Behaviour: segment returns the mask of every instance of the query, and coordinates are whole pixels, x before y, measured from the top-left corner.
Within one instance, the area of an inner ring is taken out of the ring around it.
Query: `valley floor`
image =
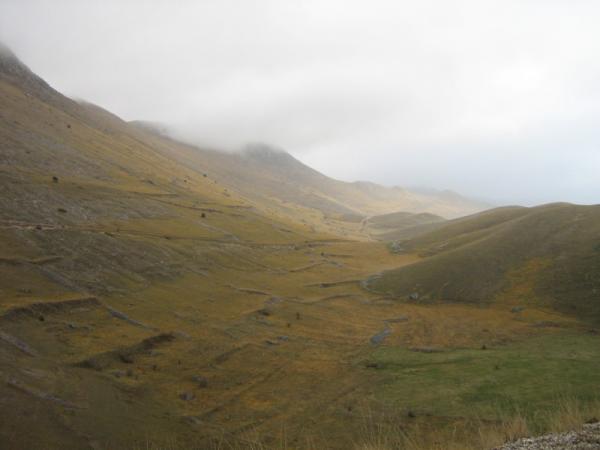
[[[360,283],[371,274],[418,260],[417,256],[392,254],[384,244],[341,240],[319,240],[280,244],[237,242],[227,244],[201,243],[204,252],[211,252],[211,265],[169,280],[158,276],[142,289],[136,284],[100,295],[86,296],[22,280],[0,304],[1,411],[11,411],[0,423],[0,439],[12,448],[67,448],[130,448],[157,445],[205,448],[215,442],[232,442],[244,445],[255,441],[278,447],[284,441],[289,448],[348,448],[365,438],[365,419],[368,414],[394,411],[393,416],[403,427],[449,427],[478,417],[494,423],[517,409],[531,416],[551,407],[563,394],[591,402],[600,383],[600,336],[572,318],[533,308],[516,312],[511,306],[500,304],[485,308],[452,304],[425,305],[369,292]],[[16,263],[5,258],[1,263],[5,274],[30,265],[52,264],[52,260]]]

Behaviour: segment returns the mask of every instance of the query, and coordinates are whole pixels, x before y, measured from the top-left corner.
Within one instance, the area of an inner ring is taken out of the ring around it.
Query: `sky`
[[[32,69],[59,91],[100,105],[127,120],[150,120],[168,125],[177,135],[200,145],[232,150],[258,141],[284,148],[302,161],[328,175],[342,180],[367,180],[389,185],[446,189],[499,204],[533,204],[557,201],[600,204],[600,2],[593,0],[430,0],[412,1],[296,0],[98,1],[76,0],[0,0],[0,38]]]

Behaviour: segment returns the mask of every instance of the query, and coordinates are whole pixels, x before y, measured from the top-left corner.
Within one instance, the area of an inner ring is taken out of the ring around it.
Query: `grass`
[[[522,438],[540,434],[579,430],[584,423],[597,420],[600,415],[600,400],[584,403],[575,397],[560,396],[553,399],[554,408],[548,411],[541,417],[544,421],[544,427],[539,429],[539,424],[534,424],[518,410],[509,415],[502,415],[497,421],[490,421],[477,416],[459,423],[448,424],[443,426],[425,423],[407,423],[402,411],[391,408],[381,408],[381,406],[365,405],[359,410],[361,414],[358,437],[347,447],[356,450],[488,450]],[[299,445],[290,445],[283,430],[274,443],[265,444],[259,436],[251,434],[240,439],[231,439],[223,436],[210,442],[193,446],[182,447],[174,441],[168,441],[162,444],[150,441],[133,449],[138,450],[192,450],[196,449],[219,450],[289,450],[300,448],[310,450],[323,449],[308,438]]]
[[[404,299],[414,292],[419,292],[421,301],[470,303],[476,305],[492,304],[500,300],[509,303],[525,303],[549,307],[574,316],[593,325],[600,323],[600,307],[596,297],[600,287],[600,253],[596,249],[600,232],[600,207],[556,204],[532,208],[498,209],[454,221],[439,229],[402,244],[407,251],[417,251],[426,257],[417,264],[383,273],[381,277],[372,278],[369,288]]]
[[[371,417],[365,422],[365,430],[362,439],[354,445],[355,450],[489,450],[508,442],[535,435],[568,431],[581,429],[583,424],[592,421],[597,421],[600,414],[600,402],[596,400],[585,404],[575,397],[556,397],[552,400],[555,407],[544,414],[534,423],[517,410],[511,415],[502,416],[499,420],[491,422],[480,417],[475,417],[458,424],[436,427],[419,424],[408,426],[399,425],[399,420],[385,420],[380,417],[375,420]],[[543,420],[544,427],[539,429],[539,420]]]
[[[422,353],[391,347],[382,348],[374,353],[372,359],[378,366],[384,380],[377,394],[380,399],[390,402],[421,415],[462,419],[476,416],[499,421],[504,415],[511,415],[516,410],[526,417],[531,425],[543,425],[539,413],[555,407],[557,393],[576,399],[584,404],[596,399],[600,369],[600,336],[567,332],[558,332],[484,350],[474,349],[463,349],[449,350],[437,353]]]
[[[433,353],[420,353],[394,347],[386,347],[375,351],[370,362],[376,363],[384,379],[376,393],[379,400],[411,416],[413,424],[406,427],[406,419],[402,420],[403,428],[391,427],[375,428],[375,435],[369,435],[361,448],[378,449],[486,449],[525,436],[576,429],[586,422],[600,419],[598,392],[600,365],[600,336],[560,331],[484,350],[478,349],[456,349]]]

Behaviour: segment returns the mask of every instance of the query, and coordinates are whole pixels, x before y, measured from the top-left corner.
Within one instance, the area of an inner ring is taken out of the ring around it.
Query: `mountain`
[[[500,303],[520,307],[547,307],[600,324],[600,206],[583,206],[561,203],[530,208],[518,207],[504,207],[448,222],[438,229],[423,234],[402,244],[403,252],[419,252],[423,259],[417,263],[373,277],[369,283],[371,289],[401,297],[418,296],[420,301],[457,302],[485,305]]]
[[[398,187],[389,188],[370,182],[344,182],[330,178],[307,166],[282,149],[263,144],[251,144],[239,152],[224,152],[197,148],[191,145],[187,152],[182,152],[181,156],[191,166],[208,168],[225,183],[240,192],[252,196],[256,199],[260,197],[270,199],[271,207],[278,207],[285,210],[292,204],[304,208],[316,209],[326,215],[338,218],[377,215],[399,211],[414,213],[430,213],[452,218],[467,215],[489,208],[489,205],[468,199],[457,194],[449,195],[447,191],[422,193],[414,192]],[[148,126],[136,123],[134,125],[148,130]],[[165,128],[160,132],[154,134],[165,136]]]
[[[432,213],[452,218],[469,214],[486,209],[487,205],[466,199],[458,195],[450,196],[443,193],[435,194],[421,194],[397,187],[389,188],[374,183],[361,181],[351,183],[339,181],[326,176],[305,165],[284,151],[264,145],[255,145],[248,148],[242,153],[242,157],[257,170],[266,169],[274,179],[273,188],[278,190],[284,187],[287,195],[286,200],[317,208],[329,214],[351,214],[369,216],[398,211],[413,213]]]

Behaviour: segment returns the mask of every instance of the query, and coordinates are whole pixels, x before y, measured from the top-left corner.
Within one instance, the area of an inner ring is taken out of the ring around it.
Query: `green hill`
[[[547,306],[596,322],[600,322],[600,206],[580,206],[568,204],[551,204],[532,208],[510,207],[497,209],[453,221],[440,228],[404,243],[403,247],[406,252],[418,252],[424,259],[410,266],[387,272],[372,278],[368,283],[370,288],[380,292],[387,292],[399,297],[406,297],[416,293],[421,301],[463,302],[478,304],[490,304],[501,301],[520,306]]]

